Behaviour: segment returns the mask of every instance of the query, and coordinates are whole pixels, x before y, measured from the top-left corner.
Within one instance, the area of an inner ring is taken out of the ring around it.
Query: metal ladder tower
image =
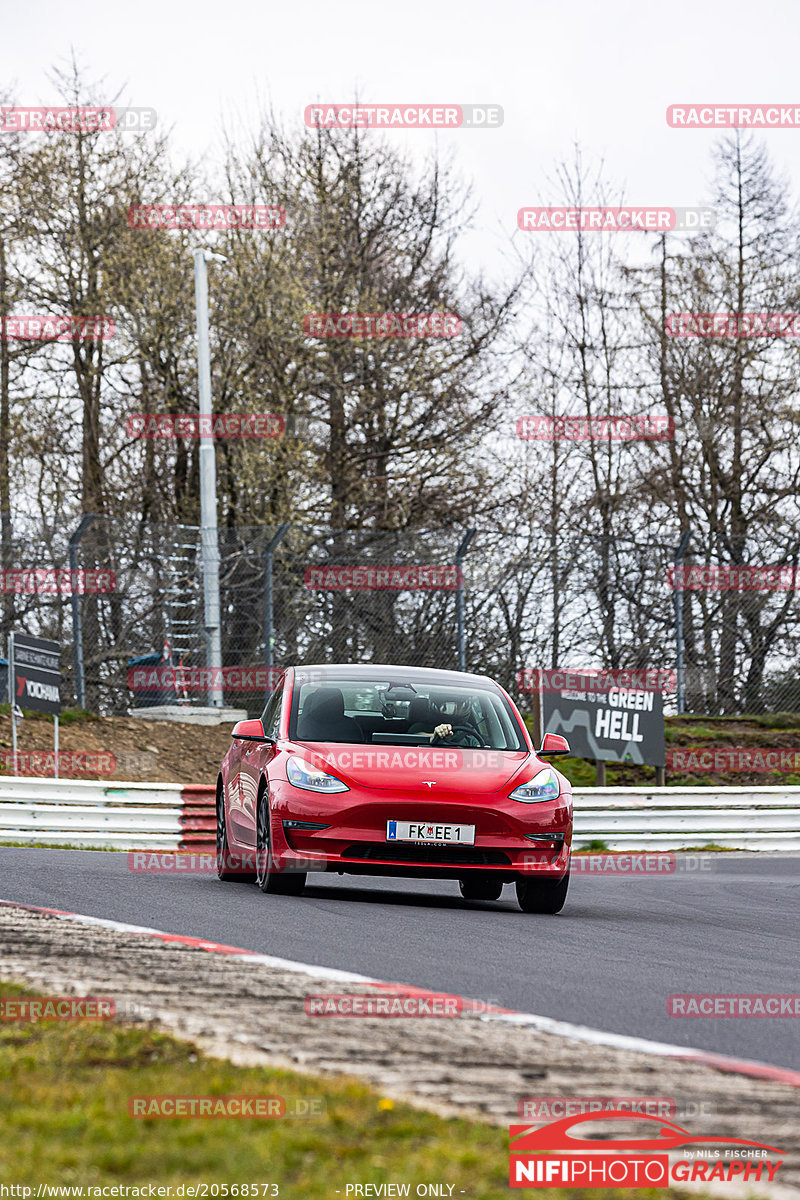
[[[164,559],[163,624],[173,667],[197,665],[204,661],[201,642],[202,616],[202,594],[199,572],[199,558],[200,552],[199,531],[196,526],[178,525],[174,527],[174,540],[168,545]],[[190,704],[193,696],[177,682],[176,687],[176,703]]]

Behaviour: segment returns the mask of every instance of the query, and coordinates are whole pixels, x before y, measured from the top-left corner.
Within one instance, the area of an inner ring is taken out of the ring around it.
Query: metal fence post
[[[477,531],[473,528],[469,528],[466,532],[456,552],[455,559],[457,569],[458,583],[456,595],[457,649],[457,671],[466,672],[466,649],[465,626],[464,595],[462,565],[470,544]]]
[[[95,520],[95,514],[84,514],[69,540],[69,560],[71,575],[71,598],[73,641],[74,691],[78,709],[85,709],[86,703],[83,653],[83,629],[81,595],[76,589],[78,565],[78,547],[88,526]]]
[[[676,645],[676,710],[679,715],[684,711],[684,672],[683,659],[684,655],[683,638],[683,616],[682,609],[683,587],[674,590]],[[673,587],[677,581],[680,566],[692,534],[692,529],[687,529],[682,536],[674,555],[674,570]]]
[[[267,681],[267,693],[271,691],[269,684],[269,671],[273,664],[274,618],[273,603],[273,559],[274,551],[285,536],[290,526],[290,522],[284,522],[278,529],[263,551],[264,573],[264,662],[268,672]]]
[[[8,695],[10,706],[10,716],[12,735],[12,752],[14,767],[14,775],[18,776],[17,737],[17,732],[15,676],[14,631],[10,631],[8,635],[7,648],[8,664],[7,668],[8,686]]]

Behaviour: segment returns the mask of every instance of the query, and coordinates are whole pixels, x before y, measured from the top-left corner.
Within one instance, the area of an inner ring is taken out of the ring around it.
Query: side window
[[[281,679],[277,688],[269,698],[262,717],[262,722],[266,736],[273,739],[277,739],[279,730],[283,693],[283,679]]]

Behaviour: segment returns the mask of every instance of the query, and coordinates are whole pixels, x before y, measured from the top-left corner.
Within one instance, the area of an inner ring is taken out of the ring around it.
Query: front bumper
[[[366,796],[366,789],[323,798],[280,783],[272,789],[273,829],[273,852],[282,858],[284,870],[323,871],[347,874],[445,878],[461,878],[475,871],[495,873],[509,881],[525,875],[563,876],[568,869],[572,832],[571,797],[563,795],[553,802],[527,805],[499,796],[475,798],[456,793],[434,800],[401,794],[387,795],[385,790]],[[386,829],[389,819],[475,825],[475,845],[386,841]],[[326,829],[310,830],[283,824],[295,821],[325,823]]]

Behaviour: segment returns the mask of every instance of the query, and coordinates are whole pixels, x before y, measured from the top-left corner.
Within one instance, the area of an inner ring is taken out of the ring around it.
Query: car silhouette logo
[[[693,1144],[723,1143],[727,1145],[745,1145],[782,1153],[776,1147],[748,1140],[729,1137],[694,1136],[673,1121],[620,1110],[614,1110],[591,1116],[580,1114],[560,1119],[542,1126],[510,1125],[511,1153],[572,1152],[634,1150],[667,1150]],[[610,1120],[634,1121],[653,1135],[648,1138],[587,1138],[578,1136],[571,1131],[576,1125],[604,1123]]]

